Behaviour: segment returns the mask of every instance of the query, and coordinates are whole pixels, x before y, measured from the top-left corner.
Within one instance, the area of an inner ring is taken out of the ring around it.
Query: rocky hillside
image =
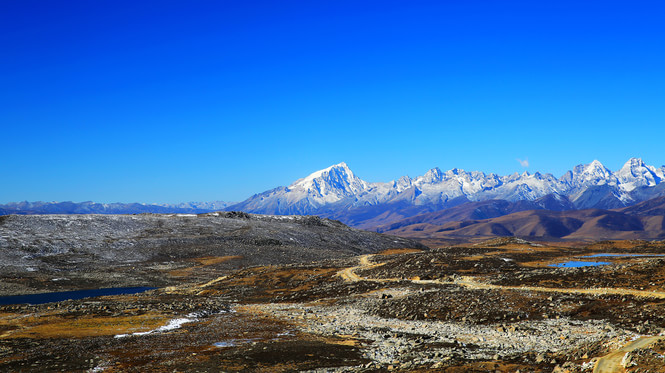
[[[281,264],[340,258],[379,251],[384,249],[423,246],[408,239],[393,237],[351,228],[339,222],[312,216],[263,216],[232,212],[222,212],[197,215],[30,215],[26,216],[14,215],[0,217],[0,275],[6,280],[0,287],[0,293],[30,292],[32,287],[47,288],[55,290],[112,286],[159,285],[206,279],[207,273],[216,273],[249,266]]]

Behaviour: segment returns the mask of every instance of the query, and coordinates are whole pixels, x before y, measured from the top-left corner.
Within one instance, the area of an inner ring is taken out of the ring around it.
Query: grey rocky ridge
[[[596,208],[607,209],[629,206],[653,198],[665,195],[665,189],[662,182],[665,178],[665,166],[658,168],[647,165],[639,158],[630,158],[619,171],[613,172],[596,160],[588,164],[578,165],[558,178],[551,174],[533,173],[512,174],[503,176],[475,171],[469,172],[455,168],[445,172],[437,167],[430,170],[424,175],[413,178],[406,176],[390,182],[368,182],[355,175],[344,162],[316,172],[285,187],[280,187],[255,195],[240,203],[232,205],[226,209],[256,213],[277,214],[313,214],[338,219],[348,224],[364,228],[374,227],[421,213],[441,210],[466,203],[491,200],[526,201],[535,203],[535,208],[559,210]]]
[[[0,216],[0,295],[25,294],[39,292],[127,286],[163,286],[209,279],[212,273],[218,275],[249,266],[282,264],[341,258],[397,247],[423,247],[411,240],[354,229],[339,222],[312,216],[266,216],[232,212],[215,212],[206,214],[72,215],[16,215]]]

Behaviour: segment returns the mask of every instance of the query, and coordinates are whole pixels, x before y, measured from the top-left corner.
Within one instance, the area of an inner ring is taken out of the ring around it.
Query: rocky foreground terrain
[[[665,372],[665,259],[665,242],[609,241],[576,248],[532,243],[516,239],[498,239],[478,244],[427,250],[416,248],[391,249],[352,257],[296,264],[252,266],[230,272],[213,270],[202,264],[184,269],[204,273],[197,279],[135,295],[110,296],[38,305],[0,305],[0,371],[89,371],[93,372],[196,371],[200,372],[249,371],[373,372],[377,371],[434,372]],[[570,260],[611,263],[577,268],[549,266]],[[642,255],[583,258],[588,255],[606,253]],[[198,263],[215,260],[207,256]]]

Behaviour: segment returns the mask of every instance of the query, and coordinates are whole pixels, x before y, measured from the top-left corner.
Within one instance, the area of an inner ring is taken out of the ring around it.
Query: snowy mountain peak
[[[298,195],[304,198],[309,198],[317,204],[322,204],[335,202],[343,198],[359,194],[368,188],[369,184],[354,175],[346,163],[343,162],[318,171],[317,171],[302,179],[298,180],[289,186],[288,189],[293,191]]]
[[[605,167],[602,163],[597,160],[595,160],[588,164],[581,164],[573,168],[573,170],[566,173],[560,180],[565,183],[574,190],[581,190],[593,185],[603,185],[607,184],[612,185],[616,185],[618,182],[616,178],[610,170]]]
[[[587,166],[595,168],[605,168],[605,167],[601,162],[597,160],[594,160],[589,164]]]
[[[295,187],[299,186],[306,187],[311,185],[312,181],[323,178],[328,178],[332,175],[344,175],[350,178],[354,178],[355,176],[353,173],[343,161],[342,163],[336,164],[321,170],[316,171],[304,178],[300,179],[293,183],[290,187]]]
[[[621,184],[621,188],[626,191],[630,191],[638,187],[645,186],[654,186],[662,181],[662,173],[652,166],[646,165],[641,158],[630,158],[620,170],[616,172],[616,176]]]
[[[397,180],[392,183],[393,187],[399,192],[400,192],[408,188],[412,185],[412,182],[411,178],[405,175],[401,177]]]
[[[432,184],[441,182],[443,179],[443,172],[437,167],[430,169],[422,178],[422,182],[428,183]]]
[[[638,167],[645,166],[645,164],[641,158],[633,157],[632,156],[624,165],[625,168],[628,165],[634,166]]]
[[[574,170],[579,173],[584,175],[588,175],[599,176],[603,177],[611,174],[611,171],[604,166],[600,161],[595,160],[590,163],[586,165],[581,165],[577,166]]]

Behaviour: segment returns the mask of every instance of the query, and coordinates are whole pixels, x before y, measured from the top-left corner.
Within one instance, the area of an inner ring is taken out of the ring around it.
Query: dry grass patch
[[[414,253],[423,252],[423,250],[419,249],[414,249],[404,248],[402,249],[387,249],[379,252],[378,255],[390,255],[399,254]]]
[[[204,267],[218,264],[232,260],[236,260],[244,258],[243,256],[235,255],[237,256],[223,256],[219,257],[213,256],[204,257],[191,259],[190,261],[199,263],[199,265],[181,269],[173,270],[169,272],[169,275],[175,277],[186,277],[190,276],[193,272],[200,269]]]
[[[7,330],[0,338],[5,339],[28,338],[32,339],[51,338],[78,338],[132,333],[152,330],[167,323],[169,318],[162,314],[156,313],[147,313],[142,315],[113,317],[103,316],[86,316],[73,319],[64,317],[66,315],[58,314],[32,315],[19,318],[15,317],[5,318],[0,318],[0,329]]]

